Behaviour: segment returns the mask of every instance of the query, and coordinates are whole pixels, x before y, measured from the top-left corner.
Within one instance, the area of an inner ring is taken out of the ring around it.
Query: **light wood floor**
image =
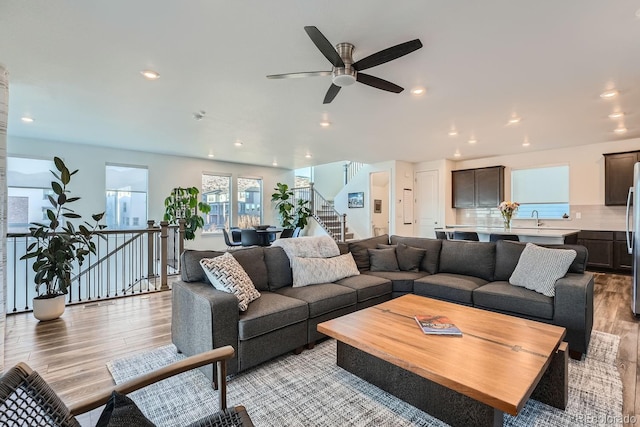
[[[150,294],[91,304],[68,307],[62,318],[52,322],[38,323],[30,313],[7,316],[6,327],[4,363],[7,368],[23,360],[40,373],[68,405],[92,393],[114,384],[105,365],[107,361],[170,343],[171,291]],[[618,365],[624,384],[623,414],[635,414],[640,412],[640,366],[638,361],[640,321],[632,316],[630,308],[631,290],[631,278],[627,276],[597,273],[595,291],[595,314],[594,329],[622,336],[618,357]]]

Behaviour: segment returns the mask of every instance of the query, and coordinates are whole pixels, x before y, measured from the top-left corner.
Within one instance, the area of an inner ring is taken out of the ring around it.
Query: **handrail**
[[[353,161],[344,164],[344,185],[347,185],[360,170],[364,165],[364,163]]]
[[[179,256],[184,248],[184,224],[173,225],[163,222],[160,226],[156,226],[154,221],[149,220],[146,228],[119,230],[96,230],[93,240],[96,246],[96,253],[87,256],[82,266],[74,265],[71,275],[72,284],[68,287],[67,304],[113,298],[146,292],[168,290],[168,275],[180,273]],[[7,287],[6,300],[9,314],[30,310],[31,299],[37,295],[33,280],[35,273],[32,268],[35,259],[20,260],[34,240],[30,233],[7,233]]]
[[[337,241],[344,242],[346,235],[346,214],[339,213],[334,207],[333,202],[329,201],[316,190],[311,182],[309,187],[303,187],[293,188],[294,194],[294,201],[301,199],[309,201],[313,218],[318,222],[329,235]],[[339,222],[339,232],[334,231],[336,222]],[[329,224],[333,223],[334,227]]]

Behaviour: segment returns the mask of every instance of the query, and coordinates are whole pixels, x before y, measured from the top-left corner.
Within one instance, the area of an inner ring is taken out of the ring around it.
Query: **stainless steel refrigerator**
[[[634,165],[634,170],[633,185],[629,189],[627,200],[626,217],[626,236],[628,253],[633,255],[633,268],[632,299],[631,304],[634,315],[640,314],[640,297],[639,293],[640,281],[640,202],[640,162]],[[633,223],[630,229],[630,215],[632,209],[632,216],[631,220]],[[630,205],[633,200],[633,206]]]

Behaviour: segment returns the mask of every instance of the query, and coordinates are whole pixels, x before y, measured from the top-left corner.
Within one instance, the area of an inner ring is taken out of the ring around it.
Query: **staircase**
[[[326,201],[327,203],[320,206],[321,207],[316,206],[314,217],[321,226],[333,237],[338,241],[346,241],[354,238],[354,234],[348,231],[348,227],[346,227],[346,220],[345,222],[344,239],[342,240],[335,238],[341,236],[342,230],[343,215],[339,214],[334,208],[332,201]]]
[[[309,187],[293,188],[295,200],[307,200],[312,213],[311,215],[326,232],[335,240],[339,242],[343,242],[354,237],[354,233],[349,233],[346,224],[346,214],[341,214],[335,210],[333,202],[327,200],[315,190],[311,182]]]

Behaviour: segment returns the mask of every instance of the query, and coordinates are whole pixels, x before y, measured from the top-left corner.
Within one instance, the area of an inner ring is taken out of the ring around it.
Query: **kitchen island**
[[[513,227],[508,231],[501,227],[456,226],[452,226],[441,230],[447,233],[449,239],[453,239],[453,235],[455,231],[470,232],[477,232],[480,241],[490,241],[490,234],[506,234],[518,236],[520,241],[525,242],[548,244],[558,244],[571,243],[575,244],[577,239],[577,234],[581,231],[576,229],[557,229],[540,227],[524,228]]]

